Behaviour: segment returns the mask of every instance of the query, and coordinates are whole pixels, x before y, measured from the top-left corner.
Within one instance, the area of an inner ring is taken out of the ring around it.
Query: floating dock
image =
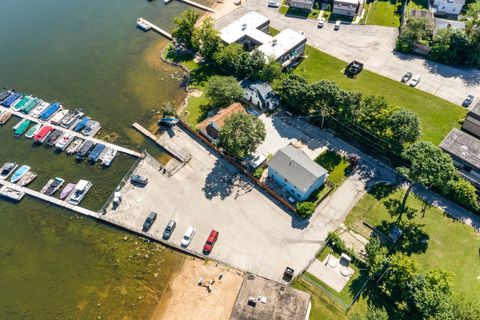
[[[107,147],[115,149],[120,152],[139,158],[144,156],[143,153],[138,152],[133,150],[110,143],[91,137],[87,136],[69,129],[66,129],[60,126],[51,124],[50,122],[41,120],[24,114],[20,112],[11,110],[0,105],[0,110],[3,111],[10,110],[13,115],[21,118],[30,120],[36,123],[47,124],[55,129],[58,129],[65,133],[69,133],[76,137],[78,137],[84,140],[90,140],[96,144],[101,143]]]

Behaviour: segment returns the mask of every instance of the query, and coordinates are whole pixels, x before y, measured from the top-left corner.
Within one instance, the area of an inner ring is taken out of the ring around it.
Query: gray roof
[[[475,105],[471,107],[468,113],[470,115],[475,115],[479,117],[480,119],[480,99]]]
[[[438,18],[436,18],[434,19],[435,23],[435,31],[438,31],[442,29],[446,29],[449,28],[454,29],[458,29],[462,30],[465,29],[465,23],[460,21],[450,20]]]
[[[309,5],[309,4],[313,5],[314,0],[291,0],[291,2],[300,4],[304,4]]]
[[[480,140],[469,134],[454,128],[445,138],[440,145],[441,148],[452,155],[468,164],[473,168],[479,171],[480,167]]]
[[[301,151],[290,144],[276,152],[270,161],[269,166],[290,183],[298,188],[299,190],[304,191],[308,190],[317,179],[328,173],[327,170],[312,160],[302,151]]]

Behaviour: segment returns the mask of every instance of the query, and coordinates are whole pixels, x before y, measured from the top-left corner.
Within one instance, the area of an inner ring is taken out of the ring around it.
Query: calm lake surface
[[[168,30],[173,28],[172,19],[188,7],[177,1],[165,6],[163,1],[129,0],[2,0],[0,26],[0,87],[7,87],[39,97],[47,101],[59,101],[68,109],[81,106],[88,115],[102,123],[103,127],[97,136],[138,150],[145,149],[160,160],[164,157],[163,153],[130,128],[133,122],[151,125],[153,115],[165,101],[171,101],[178,104],[186,95],[180,87],[183,74],[178,69],[162,64],[158,58],[165,40],[152,31],[145,33],[135,27],[136,19],[141,16]],[[179,254],[121,230],[26,197],[19,205],[0,199],[0,319],[148,319],[171,276],[182,265],[183,257]],[[93,186],[82,205],[94,210],[100,209],[122,178],[136,161],[132,157],[119,155],[109,169],[102,169],[98,164],[91,166],[42,146],[33,146],[31,141],[23,137],[15,139],[11,128],[19,120],[12,117],[8,123],[0,128],[0,165],[7,161],[30,165],[39,176],[30,187],[38,191],[51,177],[58,176],[69,182],[76,182],[82,178],[92,181]]]

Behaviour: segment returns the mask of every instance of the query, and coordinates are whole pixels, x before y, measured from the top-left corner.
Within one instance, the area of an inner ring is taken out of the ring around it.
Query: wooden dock
[[[17,185],[10,182],[4,180],[0,180],[0,186],[6,186],[16,190],[21,191],[30,196],[49,203],[57,205],[57,206],[65,208],[84,215],[94,217],[98,219],[99,215],[98,213],[82,207],[72,205],[65,201],[52,197],[31,189],[25,187],[21,187]]]
[[[190,0],[178,0],[185,3],[186,3],[190,5],[201,9],[207,11],[214,13],[217,11],[207,6],[205,6]]]
[[[17,111],[11,110],[11,109],[0,106],[0,110],[5,111],[10,110],[14,116],[30,120],[36,123],[40,123],[44,125],[48,125],[55,129],[58,129],[64,132],[69,132],[67,133],[74,135],[72,136],[78,137],[84,140],[90,140],[96,144],[101,143],[110,148],[115,149],[120,152],[136,157],[144,157],[143,153],[138,152],[133,150],[110,143],[88,136],[88,137],[82,134],[69,129],[64,128],[60,126],[51,124],[47,121],[43,121],[37,118],[35,118]]]
[[[147,23],[150,25],[151,29],[162,35],[168,39],[171,40],[173,40],[173,36],[171,34],[159,27],[147,20],[143,18],[139,18],[142,19]]]

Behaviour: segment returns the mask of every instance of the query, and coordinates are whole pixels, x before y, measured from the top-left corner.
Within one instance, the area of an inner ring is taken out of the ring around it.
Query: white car
[[[190,243],[195,233],[195,230],[191,225],[186,231],[182,239],[181,244],[182,247],[187,247]]]
[[[325,22],[325,18],[320,18],[318,19],[318,23],[317,27],[319,28],[322,28],[323,27]]]
[[[335,23],[334,28],[334,30],[339,30],[341,25],[341,21],[339,20],[338,19]]]
[[[280,7],[280,2],[273,0],[269,0],[268,3],[268,7],[272,7],[276,8]]]
[[[418,75],[416,76],[415,76],[410,80],[409,85],[411,87],[416,87],[420,81],[421,79],[422,78]]]

